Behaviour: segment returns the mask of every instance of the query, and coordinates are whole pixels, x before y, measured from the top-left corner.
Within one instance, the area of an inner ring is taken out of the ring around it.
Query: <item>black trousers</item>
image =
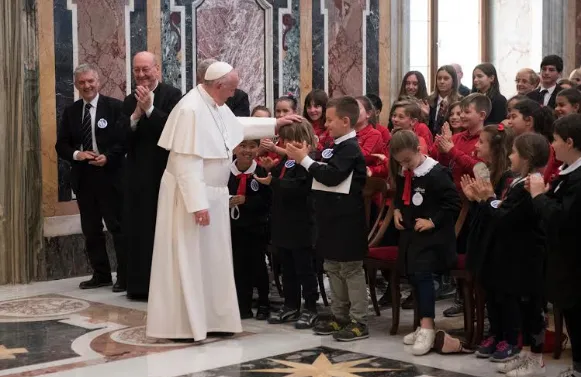
[[[285,306],[292,309],[301,309],[301,303],[300,296],[302,287],[302,294],[305,301],[305,309],[312,311],[316,311],[316,303],[319,297],[317,277],[314,266],[314,254],[312,248],[287,249],[283,248],[278,248],[278,255],[281,261],[283,277],[282,278],[285,301]]]
[[[435,318],[435,305],[436,299],[434,287],[434,275],[430,272],[418,272],[409,274],[408,273],[408,278],[414,289],[415,297],[417,301],[419,318]]]
[[[567,327],[568,334],[571,342],[571,346],[573,357],[573,367],[576,372],[581,372],[581,301],[578,301],[574,306],[568,309],[564,309],[563,313]]]
[[[265,235],[258,235],[247,232],[244,230],[232,228],[232,242],[234,274],[239,308],[241,313],[248,313],[252,307],[252,302],[253,288],[256,287],[258,291],[258,302],[259,306],[269,306],[269,278],[265,258],[267,244]]]
[[[490,335],[495,337],[497,341],[505,341],[515,347],[518,343],[518,338],[521,331],[523,335],[523,343],[531,346],[532,353],[542,353],[544,344],[545,334],[545,323],[543,313],[543,299],[541,295],[525,297],[497,292],[490,290],[486,291],[488,314],[490,325]]]
[[[118,282],[125,284],[126,274],[126,262],[125,245],[121,225],[122,201],[122,187],[103,168],[86,165],[79,177],[79,187],[76,195],[80,213],[82,231],[86,241],[86,248],[90,264],[93,270],[93,277],[106,281],[111,281],[111,269],[106,249],[106,243],[103,228],[103,220],[113,238],[117,261],[117,268]]]

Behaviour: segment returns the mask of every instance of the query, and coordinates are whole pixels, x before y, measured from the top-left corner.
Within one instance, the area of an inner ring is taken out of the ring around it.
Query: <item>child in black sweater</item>
[[[455,187],[450,171],[433,159],[420,153],[419,139],[412,131],[401,130],[393,134],[390,144],[390,171],[395,182],[396,192],[394,202],[394,225],[400,232],[398,263],[403,274],[407,275],[413,287],[420,319],[420,327],[414,332],[404,337],[404,344],[412,346],[411,353],[417,356],[425,355],[432,349],[435,338],[435,295],[433,274],[448,272],[456,264],[456,250],[455,223],[461,207],[459,195]]]
[[[332,299],[331,308],[334,318],[328,321],[319,321],[315,327],[314,332],[320,335],[333,335],[337,341],[352,341],[369,337],[367,325],[367,289],[363,267],[363,259],[368,252],[366,223],[362,191],[366,181],[366,169],[364,156],[359,146],[354,128],[360,116],[366,116],[365,109],[361,110],[357,101],[351,97],[340,97],[328,102],[326,112],[326,126],[334,140],[334,146],[322,151],[322,162],[315,162],[308,155],[308,146],[287,145],[287,155],[299,162],[314,177],[313,194],[315,201],[317,232],[316,248],[319,255],[324,258],[324,268],[329,277]]]
[[[555,151],[555,157],[564,163],[558,176],[547,191],[543,178],[533,174],[527,178],[525,185],[531,195],[535,209],[540,213],[546,223],[548,239],[547,291],[549,301],[562,310],[566,322],[573,355],[573,369],[563,375],[581,377],[581,292],[579,288],[581,284],[581,244],[579,240],[579,224],[581,220],[581,114],[570,114],[559,119],[555,122],[553,147]]]
[[[298,329],[312,328],[318,317],[316,303],[319,297],[317,279],[314,266],[314,225],[311,192],[312,179],[304,167],[286,156],[282,156],[280,163],[273,167],[273,160],[268,157],[261,159],[261,164],[270,172],[266,178],[255,177],[260,183],[271,186],[272,191],[271,228],[271,243],[277,250],[277,255],[281,261],[283,273],[284,306],[278,312],[271,315],[267,322],[274,324],[296,321],[295,326]],[[301,123],[295,123],[280,129],[279,138],[283,146],[293,142],[300,146],[304,142],[313,148],[315,144],[315,139],[312,127],[306,120]],[[301,287],[305,305],[301,313]]]
[[[255,160],[260,144],[260,140],[247,140],[239,144],[236,149],[236,159],[231,166],[231,172],[228,185],[230,195],[231,229],[234,272],[239,309],[242,319],[252,318],[252,297],[254,285],[258,288],[258,308],[256,319],[265,321],[269,315],[269,279],[265,259],[267,240],[268,215],[271,201],[271,192],[269,188],[260,184],[252,176],[256,175],[262,177],[266,177],[266,171],[257,165]]]

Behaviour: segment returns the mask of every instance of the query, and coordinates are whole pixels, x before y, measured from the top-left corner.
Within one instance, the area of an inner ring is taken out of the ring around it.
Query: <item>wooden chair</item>
[[[560,359],[562,353],[563,347],[563,337],[564,317],[562,311],[557,307],[553,306],[553,310],[555,331],[555,343],[553,353],[553,359]]]

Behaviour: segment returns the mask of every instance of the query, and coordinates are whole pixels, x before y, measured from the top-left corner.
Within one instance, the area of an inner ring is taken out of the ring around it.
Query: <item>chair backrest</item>
[[[374,198],[379,194],[380,200],[380,207],[378,210],[378,218],[382,216],[385,209],[385,204],[388,194],[389,186],[386,180],[381,178],[373,177],[368,177],[365,185],[363,189],[363,193],[365,210],[367,226],[370,227],[371,217],[371,206]]]
[[[456,237],[458,237],[465,223],[469,209],[470,205],[470,202],[463,196],[461,196],[462,206],[457,220],[455,226],[455,231]]]

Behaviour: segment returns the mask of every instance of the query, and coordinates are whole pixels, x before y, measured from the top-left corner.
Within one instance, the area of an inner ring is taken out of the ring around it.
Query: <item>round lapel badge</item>
[[[412,203],[416,206],[420,206],[423,202],[423,197],[420,192],[416,192],[412,197]]]
[[[500,205],[502,201],[500,200],[492,200],[490,204],[492,208],[493,208],[497,209]]]
[[[259,183],[255,180],[253,179],[250,184],[251,189],[255,192],[257,192],[259,189]]]
[[[325,149],[322,153],[322,157],[326,159],[330,159],[333,155],[333,149],[329,148],[327,149]]]
[[[295,160],[287,160],[285,163],[285,167],[288,169],[293,168],[295,165]]]
[[[108,123],[107,122],[104,118],[101,118],[98,122],[97,124],[99,128],[103,129],[107,127]]]

